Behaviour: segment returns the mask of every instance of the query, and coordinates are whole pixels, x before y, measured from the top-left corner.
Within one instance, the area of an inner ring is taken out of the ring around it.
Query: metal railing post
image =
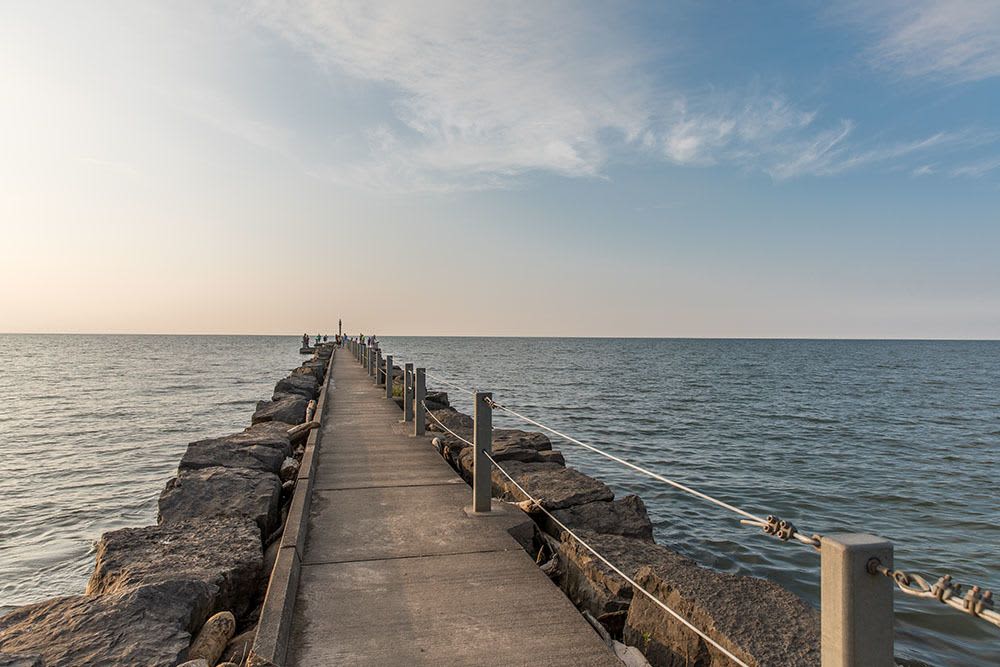
[[[891,568],[893,564],[893,545],[885,539],[867,534],[839,533],[821,537],[821,667],[893,667],[895,663],[893,652],[893,591],[891,578],[869,572],[869,563],[875,559],[884,566]]]
[[[490,512],[492,489],[491,476],[492,464],[485,454],[492,454],[492,393],[475,391],[474,420],[473,499],[472,510],[477,513]]]
[[[426,418],[424,405],[424,401],[426,397],[426,381],[424,368],[415,368],[415,375],[414,406],[415,413],[414,418],[414,436],[423,436],[425,432],[425,422]]]
[[[413,386],[413,363],[406,363],[404,366],[404,385],[403,390],[404,422],[409,422],[413,421],[414,415],[414,408],[413,401],[414,397]]]
[[[393,385],[394,385],[392,373],[393,359],[393,355],[386,355],[385,360],[385,376],[386,398],[390,400],[393,398]]]

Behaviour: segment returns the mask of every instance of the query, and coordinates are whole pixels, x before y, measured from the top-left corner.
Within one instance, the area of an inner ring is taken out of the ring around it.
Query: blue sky
[[[339,315],[363,328],[388,333],[574,335],[1000,338],[1000,3],[925,0],[913,2],[812,2],[522,3],[510,2],[10,3],[0,12],[0,76],[10,100],[0,110],[0,331],[280,332],[333,327]],[[326,305],[318,309],[309,285],[324,290]]]

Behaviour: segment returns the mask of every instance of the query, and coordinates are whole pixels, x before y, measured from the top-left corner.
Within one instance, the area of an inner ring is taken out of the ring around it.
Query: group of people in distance
[[[355,340],[360,343],[375,349],[379,348],[379,342],[376,336],[372,335],[367,337],[363,334],[353,337],[347,335],[335,334],[334,339],[335,345],[342,346],[349,340]],[[317,334],[313,345],[317,345],[328,342],[328,336]],[[302,347],[305,348],[311,347],[310,342],[310,337],[306,332],[302,336]]]
[[[314,345],[318,345],[322,342],[325,343],[329,341],[328,335],[323,335],[317,334],[315,337],[315,341]],[[302,347],[306,348],[310,347],[310,336],[305,332],[302,337]],[[340,346],[342,345],[344,340],[346,340],[346,336],[342,336],[339,334],[334,335],[335,345]]]

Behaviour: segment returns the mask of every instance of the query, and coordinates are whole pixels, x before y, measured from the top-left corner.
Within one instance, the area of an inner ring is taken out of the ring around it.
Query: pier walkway
[[[472,491],[430,445],[431,437],[411,437],[411,425],[399,423],[403,413],[346,352],[335,356],[326,412],[319,440],[317,469],[289,641],[287,664],[313,667],[327,665],[542,665],[621,666],[614,656],[559,589],[537,567],[506,530],[526,519],[519,511],[501,505],[487,517],[468,514]]]

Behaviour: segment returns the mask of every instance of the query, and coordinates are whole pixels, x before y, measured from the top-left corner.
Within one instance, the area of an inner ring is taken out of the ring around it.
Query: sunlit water
[[[447,338],[385,338],[386,351],[459,384],[493,391],[497,400],[568,433],[759,514],[774,513],[791,520],[804,532],[866,531],[883,535],[895,542],[897,566],[927,574],[952,573],[958,580],[1000,589],[1000,515],[995,484],[1000,465],[1000,342],[753,341]],[[82,590],[92,566],[92,543],[103,531],[155,522],[157,496],[189,441],[246,427],[255,401],[268,396],[277,378],[299,363],[297,337],[0,336],[0,608]],[[656,526],[657,540],[713,568],[770,578],[818,605],[818,555],[808,548],[774,541],[715,507],[677,493],[569,443],[554,441],[573,465],[607,482],[620,494],[635,492],[645,500]],[[1000,665],[1000,630],[933,602],[908,599],[897,593],[897,654],[939,665]],[[453,403],[471,414],[468,398],[452,390]],[[517,426],[497,413],[498,425]]]
[[[300,362],[296,337],[142,336],[42,336],[0,335],[0,610],[57,595],[82,592],[93,565],[93,543],[104,531],[155,523],[157,498],[166,480],[174,474],[188,441],[240,430],[248,425],[256,401],[270,396],[274,383]]]

